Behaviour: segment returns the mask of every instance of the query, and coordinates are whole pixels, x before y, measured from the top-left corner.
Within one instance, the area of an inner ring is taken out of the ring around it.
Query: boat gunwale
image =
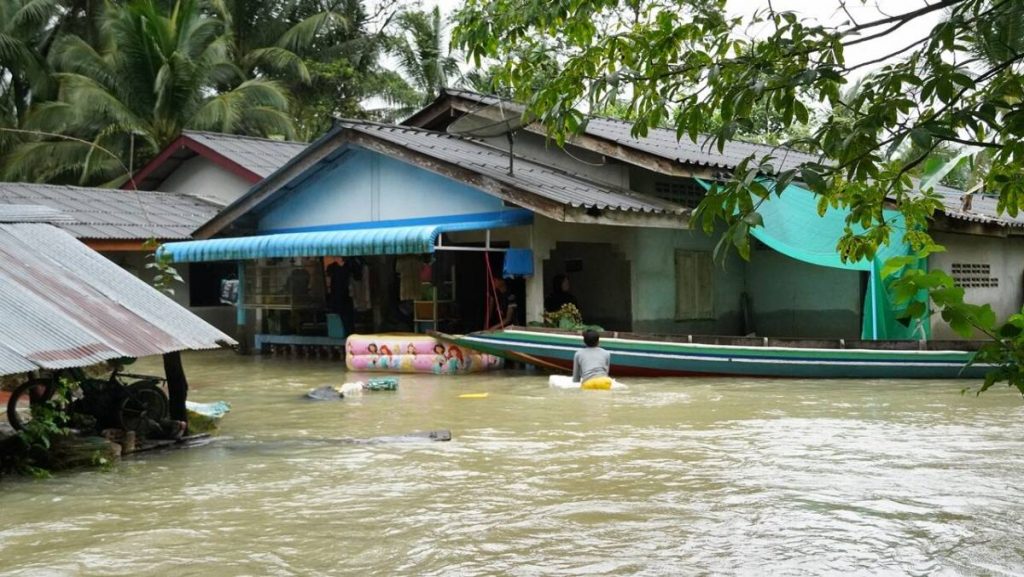
[[[916,356],[963,355],[973,355],[985,341],[924,341],[934,343],[959,343],[963,348],[920,348],[922,341],[852,341],[857,344],[877,342],[891,345],[897,343],[904,344],[898,348],[865,347],[857,346],[831,347],[809,346],[816,343],[829,342],[825,340],[805,339],[791,339],[795,343],[804,343],[806,346],[782,346],[764,343],[778,343],[779,339],[765,338],[709,336],[703,337],[668,335],[648,335],[611,331],[605,331],[600,333],[604,341],[613,341],[634,346],[648,344],[710,350],[744,350],[774,352],[811,352],[833,355],[838,353],[844,356],[880,353],[883,356],[912,355]],[[479,331],[462,336],[485,336],[501,340],[503,335],[535,335],[552,337],[562,339],[578,339],[582,336],[576,332],[550,328],[512,326],[496,331]],[[749,341],[741,344],[731,343],[722,343],[690,342],[690,338],[701,340],[742,339]],[[918,346],[914,349],[903,343],[911,343]],[[842,342],[836,338],[835,343]]]

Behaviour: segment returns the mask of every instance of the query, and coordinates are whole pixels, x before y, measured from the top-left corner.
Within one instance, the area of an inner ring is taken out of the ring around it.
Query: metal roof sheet
[[[277,140],[247,136],[187,130],[182,132],[184,136],[210,149],[263,178],[270,175],[307,147],[309,143]]]
[[[186,194],[81,187],[27,183],[0,183],[0,205],[22,205],[19,209],[5,208],[10,214],[4,222],[38,222],[43,219],[52,222],[77,238],[141,240],[152,238],[163,239],[188,239],[192,232],[219,212],[216,205]],[[24,211],[23,204],[45,207],[64,216],[59,220],[26,213],[22,219],[15,218],[14,211]]]
[[[8,205],[0,204],[0,223],[37,222],[45,222],[49,223],[61,221],[70,222],[72,219],[60,211],[47,206],[35,205]]]
[[[665,214],[683,214],[690,211],[679,205],[655,197],[615,188],[588,180],[583,176],[570,173],[519,157],[515,157],[513,175],[508,174],[509,157],[507,152],[474,140],[417,128],[348,120],[339,122],[338,126],[367,134],[506,183],[537,195],[574,208],[590,208]]]
[[[86,365],[123,356],[139,357],[189,349],[211,349],[234,341],[146,283],[76,240],[69,234],[50,224],[0,224],[0,320],[0,375],[22,372],[39,368],[55,369]]]
[[[943,207],[943,212],[946,216],[954,219],[1012,228],[1024,228],[1024,212],[1019,212],[1015,217],[997,210],[998,201],[997,197],[974,192],[970,210],[963,210],[963,197],[965,192],[945,186],[935,188],[935,192],[939,193]]]
[[[735,140],[726,143],[722,151],[709,143],[707,135],[700,135],[695,143],[686,136],[679,140],[674,129],[656,127],[650,128],[646,136],[635,137],[631,134],[633,126],[631,122],[610,118],[593,116],[588,118],[584,130],[584,134],[613,142],[625,147],[680,163],[712,168],[733,169],[743,160],[752,155],[759,157],[770,155],[774,157],[773,168],[777,171],[793,168],[804,162],[817,162],[817,156],[782,147],[751,143]],[[500,103],[515,104],[495,96],[458,89],[445,89],[446,94],[487,105]]]

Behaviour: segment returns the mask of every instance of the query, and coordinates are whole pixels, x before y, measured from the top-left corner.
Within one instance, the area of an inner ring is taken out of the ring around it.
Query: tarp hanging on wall
[[[861,338],[873,340],[896,340],[930,338],[930,325],[925,318],[914,320],[907,325],[898,320],[903,308],[892,303],[887,290],[887,282],[881,278],[881,269],[890,257],[910,255],[910,248],[904,239],[906,228],[905,220],[898,211],[886,210],[883,215],[892,226],[889,244],[879,247],[873,260],[843,262],[836,247],[845,230],[849,209],[829,208],[823,216],[818,214],[816,197],[814,193],[796,185],[790,185],[779,195],[774,195],[763,202],[757,210],[763,221],[763,226],[752,227],[749,232],[754,238],[776,251],[792,258],[815,265],[840,269],[867,272],[869,276],[868,288],[863,307],[862,330]],[[860,226],[854,226],[854,233],[864,232]],[[710,188],[710,183],[700,182],[706,188]]]

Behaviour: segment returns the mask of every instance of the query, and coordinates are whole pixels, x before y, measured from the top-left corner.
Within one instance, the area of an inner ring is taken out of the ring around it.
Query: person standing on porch
[[[585,348],[575,352],[573,366],[573,383],[581,383],[581,389],[611,389],[613,380],[609,377],[610,365],[610,353],[599,346],[599,335],[596,331],[588,329],[583,334]]]
[[[500,316],[498,322],[487,328],[487,330],[493,330],[503,328],[510,325],[516,324],[519,315],[518,302],[516,296],[509,287],[507,281],[501,278],[493,278],[492,281],[495,292],[497,311]]]

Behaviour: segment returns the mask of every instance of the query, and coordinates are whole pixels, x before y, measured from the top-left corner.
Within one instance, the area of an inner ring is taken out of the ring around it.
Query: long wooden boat
[[[719,375],[785,378],[930,379],[980,378],[993,367],[986,365],[968,365],[981,343],[976,341],[884,341],[783,339],[743,337],[689,336],[659,336],[604,332],[599,345],[611,352],[612,376],[700,376]],[[477,332],[464,335],[436,335],[465,348],[547,368],[571,370],[573,354],[584,345],[580,333],[533,327],[510,327],[503,330]]]

